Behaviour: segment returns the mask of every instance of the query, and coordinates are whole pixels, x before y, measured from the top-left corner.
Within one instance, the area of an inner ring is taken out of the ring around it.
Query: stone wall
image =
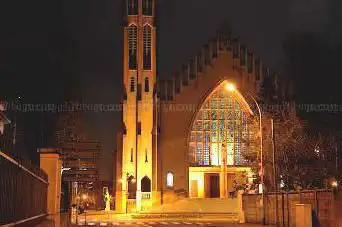
[[[296,219],[295,210],[296,204],[311,204],[313,211],[312,215],[313,226],[329,227],[334,225],[332,224],[337,224],[341,215],[338,213],[342,204],[342,193],[335,193],[331,191],[301,191],[303,192],[277,193],[278,205],[278,223],[283,224],[286,226],[295,227]],[[243,195],[243,208],[245,216],[245,221],[248,223],[262,223],[263,215],[263,210],[265,210],[265,218],[266,224],[276,224],[276,193],[270,193],[265,195],[265,209],[263,209],[261,200],[262,196],[258,194],[247,194]]]

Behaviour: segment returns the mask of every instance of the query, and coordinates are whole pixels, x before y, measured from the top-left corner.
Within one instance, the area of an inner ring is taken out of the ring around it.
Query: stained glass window
[[[201,143],[197,143],[197,149],[196,147],[197,151],[197,162],[199,165],[203,165],[203,157],[202,159],[203,155],[202,143],[201,145]]]
[[[209,120],[209,112],[207,111],[203,111],[203,119],[207,120],[208,118]]]
[[[248,121],[248,113],[244,112],[236,98],[223,87],[220,85],[207,99],[203,104],[196,117],[193,123],[192,132],[190,135],[190,144],[189,149],[190,165],[197,166],[214,166],[221,165],[222,159],[221,154],[223,145],[225,145],[227,153],[227,165],[232,166],[245,164],[242,154],[250,149],[249,143],[251,132]]]
[[[217,112],[216,111],[212,111],[211,114],[211,118],[212,120],[216,120],[217,118]]]
[[[204,125],[203,126],[204,130],[210,130],[210,121],[204,121]]]

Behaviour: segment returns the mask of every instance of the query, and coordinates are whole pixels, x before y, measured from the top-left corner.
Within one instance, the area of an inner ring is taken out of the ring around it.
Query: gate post
[[[41,148],[40,151],[40,167],[47,173],[48,177],[48,183],[49,183],[48,187],[47,204],[47,208],[48,214],[53,215],[60,213],[60,207],[61,185],[61,178],[62,160],[60,160],[60,155],[56,148]]]

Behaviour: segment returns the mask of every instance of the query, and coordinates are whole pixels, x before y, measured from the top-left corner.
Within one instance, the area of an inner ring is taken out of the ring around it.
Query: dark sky
[[[89,0],[33,1],[1,1],[0,6],[0,48],[0,78],[7,83],[1,92],[2,97],[7,98],[16,93],[24,96],[27,102],[33,101],[42,102],[59,102],[68,98],[81,99],[87,103],[118,103],[120,99],[121,84],[122,26],[121,0]],[[158,0],[158,53],[158,77],[165,77],[176,70],[208,40],[213,37],[222,23],[230,23],[239,37],[249,46],[254,48],[257,54],[271,67],[281,72],[289,72],[283,50],[283,44],[292,34],[310,33],[319,39],[324,38],[324,46],[333,49],[340,44],[342,25],[340,0],[233,0]],[[87,115],[87,128],[90,139],[103,141],[105,145],[105,153],[103,173],[109,173],[111,164],[110,152],[114,150],[115,136],[119,120],[118,113],[95,113]],[[329,52],[328,58],[334,55]]]

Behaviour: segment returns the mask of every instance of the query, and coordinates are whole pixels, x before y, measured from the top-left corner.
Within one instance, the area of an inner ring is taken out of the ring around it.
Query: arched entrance
[[[151,179],[150,181],[149,177],[146,176],[142,178],[141,183],[141,192],[151,192]]]
[[[132,176],[131,176],[127,178],[128,190],[128,199],[136,199],[136,194],[137,188],[136,179]]]
[[[212,91],[205,100],[197,112],[190,129],[189,142],[189,195],[193,198],[217,198],[215,197],[227,198],[229,193],[234,191],[234,182],[238,178],[239,172],[250,171],[248,164],[245,159],[245,155],[256,150],[254,140],[256,131],[252,123],[253,115],[246,101],[238,91],[233,91],[227,88],[227,82],[223,82]],[[244,180],[241,180],[240,184],[245,184]]]
[[[150,202],[151,196],[151,181],[149,177],[148,176],[144,176],[141,181],[141,188],[142,196],[142,200],[148,200],[146,201]]]

